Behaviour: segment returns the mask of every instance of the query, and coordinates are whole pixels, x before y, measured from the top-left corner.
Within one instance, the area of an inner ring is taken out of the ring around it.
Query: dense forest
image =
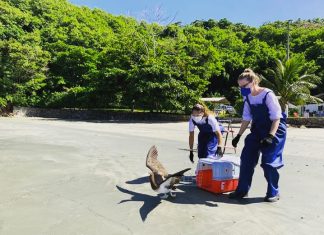
[[[219,95],[225,96],[234,104],[241,99],[236,84],[236,78],[247,66],[262,74],[268,68],[274,66],[276,59],[284,60],[286,55],[287,29],[288,22],[277,22],[267,23],[257,28],[238,23],[232,23],[225,19],[202,21],[198,20],[186,25],[176,22],[165,25],[140,21],[130,17],[115,16],[101,10],[75,6],[65,0],[0,0],[0,107],[9,104],[24,106],[62,108],[132,108],[154,111],[185,111],[202,96]],[[312,92],[312,94],[324,93],[324,19],[294,20],[290,25],[290,55],[301,57],[306,70],[319,76],[322,82]]]

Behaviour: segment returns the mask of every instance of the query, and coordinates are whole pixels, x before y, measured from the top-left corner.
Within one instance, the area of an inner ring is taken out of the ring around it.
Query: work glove
[[[192,163],[194,163],[194,159],[193,161],[194,155],[192,149],[190,152],[189,158]]]
[[[222,157],[223,156],[223,152],[221,147],[219,146],[218,146],[216,151],[216,155],[219,157]]]
[[[232,142],[232,146],[236,148],[241,136],[240,134],[237,134],[236,137],[233,138]]]
[[[267,137],[263,138],[260,142],[264,147],[266,147],[272,144],[273,143],[273,139],[275,138],[272,134],[268,134]]]

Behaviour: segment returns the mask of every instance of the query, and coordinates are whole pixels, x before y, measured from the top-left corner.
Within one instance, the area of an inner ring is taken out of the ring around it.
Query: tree
[[[262,81],[266,86],[274,91],[276,95],[280,96],[279,102],[281,106],[283,112],[289,113],[287,112],[288,102],[296,105],[304,104],[306,102],[318,102],[323,101],[318,98],[311,95],[310,89],[315,88],[317,83],[321,80],[319,77],[313,74],[308,74],[306,69],[303,67],[304,61],[303,57],[299,55],[285,61],[277,60],[275,69],[268,69],[266,72],[268,78],[262,77]]]
[[[17,105],[35,105],[41,97],[41,89],[47,84],[45,84],[47,65],[49,59],[49,53],[42,50],[42,48],[36,45],[32,46],[26,44],[24,45],[14,40],[7,41],[0,41],[0,97],[12,102]]]
[[[256,28],[238,23],[234,24],[226,19],[214,20],[198,20],[186,26],[179,23],[167,24],[161,23],[169,18],[164,18],[160,7],[150,15],[146,14],[146,21],[141,21],[131,17],[115,16],[102,10],[75,6],[67,0],[0,0],[0,106],[6,105],[7,101],[13,101],[15,105],[50,107],[115,108],[132,108],[134,99],[136,108],[164,111],[185,111],[202,96],[217,92],[224,96],[234,104],[239,98],[239,92],[237,88],[237,78],[244,68],[250,67],[259,72],[273,66],[275,59],[284,58],[287,32],[287,24],[283,21],[268,23]],[[291,25],[290,36],[291,53],[302,55],[304,63],[310,72],[321,78],[324,85],[323,55],[324,19],[294,21]],[[324,93],[324,86],[319,85],[316,89],[312,89],[311,94]]]

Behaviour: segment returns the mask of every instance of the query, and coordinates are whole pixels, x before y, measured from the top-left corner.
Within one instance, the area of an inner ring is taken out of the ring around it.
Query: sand
[[[130,234],[289,234],[324,234],[324,129],[305,129],[289,128],[285,154],[285,167],[280,170],[281,201],[272,204],[263,202],[266,189],[266,184],[261,167],[257,166],[249,198],[241,202],[228,200],[226,195],[216,195],[200,190],[191,184],[180,186],[176,198],[172,200],[160,200],[151,189],[147,179],[148,170],[145,166],[145,156],[150,146],[154,144],[158,147],[161,161],[171,173],[189,167],[196,167],[188,160],[188,152],[180,150],[187,147],[187,123],[110,123],[71,121],[14,117],[16,118],[0,118],[0,235],[73,234],[77,235]],[[240,141],[239,146],[238,157],[244,141]],[[195,174],[193,169],[188,175]]]

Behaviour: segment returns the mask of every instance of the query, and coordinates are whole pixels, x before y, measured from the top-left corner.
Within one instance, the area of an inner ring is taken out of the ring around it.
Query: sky
[[[109,13],[116,15],[125,15],[134,17],[140,20],[154,21],[158,20],[162,24],[167,24],[171,22],[182,22],[182,24],[188,24],[196,20],[204,20],[213,19],[217,20],[225,18],[235,23],[242,23],[248,25],[257,27],[265,23],[280,20],[296,20],[299,18],[303,19],[324,18],[324,0],[69,0],[71,3],[82,6],[87,6],[91,8],[99,8],[104,10]]]

